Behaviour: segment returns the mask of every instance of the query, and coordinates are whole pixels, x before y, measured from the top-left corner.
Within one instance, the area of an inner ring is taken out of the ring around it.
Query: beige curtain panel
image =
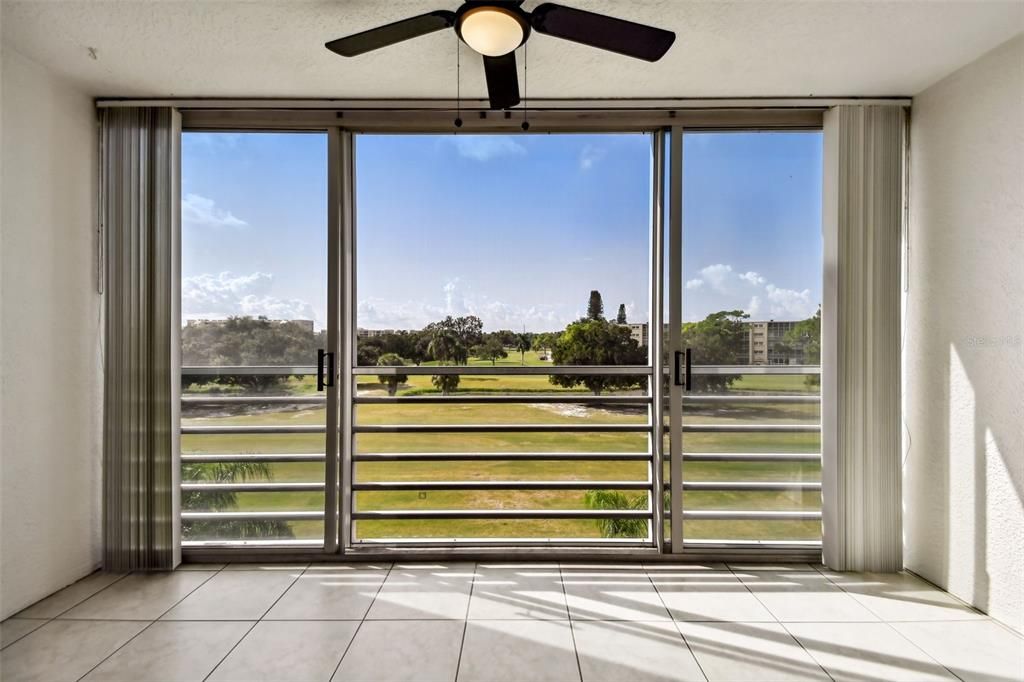
[[[823,310],[823,366],[835,369],[824,374],[822,387],[823,463],[823,538],[825,563],[834,570],[894,572],[902,569],[900,422],[900,249],[902,232],[906,113],[901,106],[838,106],[827,112],[824,121],[824,185],[823,216],[826,286]]]
[[[103,491],[104,523],[104,568],[113,571],[171,569],[180,562],[178,460],[180,295],[178,289],[180,187],[180,114],[171,108],[103,108],[102,113],[101,218],[105,241],[105,281],[106,320]]]

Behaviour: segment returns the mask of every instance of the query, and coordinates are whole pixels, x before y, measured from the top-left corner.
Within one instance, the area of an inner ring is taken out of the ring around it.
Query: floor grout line
[[[698,667],[706,682],[710,679],[704,669],[689,643],[685,635],[679,627],[678,622],[662,596],[657,584],[652,577],[649,571],[648,572],[645,567],[644,571],[653,588],[659,599],[669,616],[670,622],[682,640],[688,651]]]
[[[307,564],[292,581],[270,605],[263,613],[260,617],[256,619],[245,633],[229,649],[224,655],[210,670],[203,678],[204,682],[210,678],[216,670],[231,654],[238,646],[256,627],[274,607],[308,570],[309,564]],[[227,568],[229,564],[226,564],[222,567],[222,571]],[[232,571],[232,573],[243,573],[246,571]]]
[[[469,617],[472,601],[473,592],[475,587],[476,579],[479,569],[479,562],[474,562],[473,567],[473,577],[471,581],[464,622],[464,626],[456,665],[454,682],[458,682],[458,678],[461,666],[461,662],[469,623]]]
[[[376,600],[395,567],[395,563],[393,561],[387,569],[384,580],[382,580],[378,586],[373,598],[367,608],[359,622],[351,638],[334,668],[328,681],[333,680],[337,673],[341,664],[353,645],[360,631],[362,626],[366,621],[366,617]]]
[[[147,626],[143,628],[91,668],[77,680],[81,681],[105,662],[111,658],[148,630],[165,615],[200,588],[219,574],[225,568],[221,566],[221,569],[215,571],[199,584],[148,624]],[[121,578],[137,573],[144,573],[139,571],[132,571]],[[170,573],[176,572],[171,569]]]
[[[566,615],[570,630],[571,639],[577,664],[577,668],[580,681],[583,682],[582,668],[578,646],[575,638],[574,625],[569,606],[568,595],[565,586],[564,575],[561,561],[558,565],[559,580],[566,605]]]
[[[760,598],[740,576],[736,574],[731,565],[726,564],[727,569],[747,590],[762,606],[791,639],[800,647],[809,658],[822,672],[825,676],[834,681],[835,679],[818,661],[806,648],[800,640],[792,634],[786,626],[767,605]],[[815,567],[811,565],[812,571],[820,574]],[[827,576],[822,576],[827,579]]]

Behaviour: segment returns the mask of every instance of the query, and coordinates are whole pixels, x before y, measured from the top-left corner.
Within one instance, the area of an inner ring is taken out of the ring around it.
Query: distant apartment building
[[[800,321],[769,321],[750,321],[745,323],[748,331],[738,355],[737,362],[753,365],[773,365],[804,364],[804,355],[802,349],[791,349],[784,343],[785,335],[797,325]]]
[[[358,339],[368,339],[396,333],[396,330],[392,329],[371,329],[357,328],[357,332],[356,335]]]
[[[622,325],[628,327],[630,331],[630,336],[641,346],[647,346],[649,339],[649,328],[647,323],[626,323]]]

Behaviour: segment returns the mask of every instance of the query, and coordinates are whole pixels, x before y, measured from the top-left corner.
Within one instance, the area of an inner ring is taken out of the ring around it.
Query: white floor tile
[[[78,680],[104,659],[123,645],[150,623],[139,621],[85,621],[53,620],[0,652],[0,671],[5,682],[72,682]]]
[[[190,682],[203,680],[252,627],[252,622],[156,622],[120,649],[84,678],[82,682],[137,682],[141,680],[159,680],[163,682]]]
[[[678,622],[677,626],[710,682],[761,682],[768,679],[777,682],[830,680],[828,676],[781,624],[773,623],[714,623]]]
[[[467,625],[458,674],[458,682],[520,682],[527,680],[534,682],[563,682],[580,679],[578,665],[569,621],[542,621],[510,620],[506,621],[470,621]]]
[[[702,571],[681,570],[673,572],[663,571],[649,574],[673,619],[680,621],[705,621],[774,622],[775,618],[747,588],[744,584],[729,571]]]
[[[622,571],[563,569],[562,578],[571,619],[577,620],[602,620],[645,621],[672,620],[652,582],[643,570]]]
[[[965,605],[954,597],[919,578],[910,574],[833,573],[825,572],[829,579],[882,619],[889,622],[910,621],[986,619],[986,616]]]
[[[225,571],[217,574],[183,600],[163,617],[164,620],[259,620],[298,576],[294,571]]]
[[[230,563],[225,566],[224,571],[258,571],[296,573],[300,573],[309,566],[308,562],[277,563],[271,562],[261,563],[243,562]]]
[[[469,620],[483,619],[508,620],[517,619],[545,619],[566,620],[568,616],[565,597],[558,568],[554,567],[524,567],[516,568],[478,567],[473,586],[469,609]]]
[[[226,564],[222,563],[182,563],[174,570],[185,571],[191,571],[195,570],[204,571],[218,571],[225,568]]]
[[[387,574],[381,570],[355,570],[344,569],[307,571],[297,579],[264,618],[274,620],[361,620],[367,613]]]
[[[875,680],[886,680],[894,682],[925,682],[939,680],[956,680],[951,674],[912,643],[897,634],[887,623],[791,623],[786,625],[789,631],[821,666],[838,682],[867,682]]]
[[[26,619],[19,617],[7,619],[0,624],[0,648],[3,648],[42,626],[48,621],[45,619]]]
[[[577,621],[572,624],[583,682],[662,682],[701,681],[705,679],[697,662],[676,627],[670,622]]]
[[[744,571],[735,573],[773,615],[781,622],[877,622],[879,618],[853,598],[816,571]]]
[[[1024,638],[1017,634],[990,620],[978,621],[946,622],[895,623],[891,626],[932,657],[966,682],[1019,682],[1024,679]]]
[[[15,616],[23,618],[53,618],[123,578],[124,574],[99,571],[86,577],[21,611]]]
[[[454,682],[456,675],[465,626],[463,621],[406,620],[402,621],[363,621],[358,631],[333,678],[333,682]]]
[[[127,576],[65,613],[61,618],[78,619],[106,619],[155,620],[215,574],[204,571],[176,571],[174,572],[138,573]]]
[[[359,625],[357,621],[332,621],[276,622],[264,621],[257,624],[208,678],[208,682],[325,682],[331,678]]]
[[[376,597],[366,617],[375,620],[426,619],[464,619],[467,613],[470,592],[474,576],[473,564],[430,567],[420,565],[410,568],[397,565],[392,568]]]

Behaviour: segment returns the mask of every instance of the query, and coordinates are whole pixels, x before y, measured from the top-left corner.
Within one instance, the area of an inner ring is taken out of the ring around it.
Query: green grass
[[[590,480],[598,487],[601,481],[646,481],[648,468],[644,462],[391,462],[357,463],[355,480]],[[358,434],[356,441],[357,452],[619,451],[644,452],[648,447],[646,435],[609,433],[513,433],[449,434]],[[646,410],[568,408],[563,405],[399,405],[358,405],[356,417],[358,424],[521,424],[646,423]],[[357,509],[583,509],[584,491],[377,491],[356,494]],[[440,520],[390,521],[357,522],[359,538],[398,537],[599,537],[597,522],[585,520]],[[683,423],[814,423],[819,419],[818,405],[761,402],[687,405]],[[818,434],[685,433],[684,448],[690,452],[820,452]],[[186,435],[181,438],[183,452],[227,453],[232,452],[296,453],[324,451],[323,435]],[[821,480],[818,463],[686,462],[686,480],[726,481]],[[818,539],[821,526],[814,522],[687,521],[687,538]],[[692,509],[819,509],[820,501],[816,493],[760,492],[686,492],[685,505]],[[321,424],[325,419],[323,409],[263,410],[237,414],[190,408],[183,423],[248,425]],[[554,393],[566,391],[550,384],[545,376],[465,376],[459,392]],[[238,510],[322,510],[324,497],[319,493],[247,493],[238,495]],[[738,393],[804,393],[818,389],[806,386],[803,377],[748,375],[735,382],[731,390]],[[312,463],[272,464],[272,478],[277,481],[323,481],[323,464]],[[410,377],[400,394],[433,392],[429,376]],[[322,534],[322,522],[298,522],[291,525],[297,537],[316,538]],[[302,395],[316,389],[309,378],[289,381],[283,391]],[[360,392],[383,395],[383,387],[365,376]],[[542,364],[534,354],[527,354],[527,364]],[[518,364],[518,354],[498,364]]]

